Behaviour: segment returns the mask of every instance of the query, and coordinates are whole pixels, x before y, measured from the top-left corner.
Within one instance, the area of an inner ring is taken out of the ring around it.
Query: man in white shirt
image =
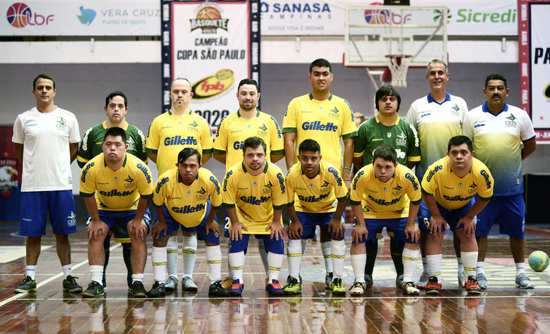
[[[46,222],[49,216],[56,239],[57,252],[64,271],[63,290],[72,293],[79,293],[83,291],[72,274],[68,234],[76,232],[76,217],[72,189],[71,162],[75,159],[80,138],[78,122],[74,114],[55,105],[54,100],[56,92],[54,79],[47,74],[39,74],[33,81],[33,94],[36,100],[36,107],[18,115],[13,128],[13,141],[16,146],[17,155],[23,164],[20,210],[20,234],[26,237],[26,274],[24,279],[16,288],[15,293],[36,291],[36,266],[41,248],[41,237],[46,232]]]

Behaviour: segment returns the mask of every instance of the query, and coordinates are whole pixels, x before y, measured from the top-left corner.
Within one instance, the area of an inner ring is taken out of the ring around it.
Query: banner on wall
[[[191,109],[203,116],[208,122],[212,130],[216,131],[223,118],[239,107],[236,98],[238,82],[244,78],[251,78],[260,82],[260,38],[259,0],[221,2],[184,1],[167,1],[163,3],[162,22],[163,37],[162,41],[163,69],[163,111],[170,110],[170,83],[172,78],[183,77],[188,79],[192,85],[193,97]]]
[[[12,125],[0,125],[0,221],[13,221],[17,220],[19,213],[19,199],[20,193],[19,189],[20,183],[20,163],[16,157],[15,144],[11,143],[13,127]]]
[[[519,57],[521,73],[520,74],[520,83],[522,106],[531,116],[532,120],[537,136],[537,143],[550,143],[550,38],[548,35],[548,26],[547,22],[550,15],[550,1],[520,0],[519,7],[520,18],[519,29],[520,33],[519,42],[519,49],[520,53]]]

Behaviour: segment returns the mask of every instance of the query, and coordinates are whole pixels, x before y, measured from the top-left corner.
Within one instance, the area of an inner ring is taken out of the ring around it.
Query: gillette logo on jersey
[[[204,209],[205,208],[205,204],[199,204],[195,206],[187,205],[186,205],[182,207],[172,207],[171,210],[176,213],[182,214],[186,214],[198,212]]]
[[[235,141],[233,144],[233,148],[236,150],[241,150],[243,148],[244,142],[245,141]]]
[[[168,137],[164,139],[164,146],[181,145],[197,145],[197,140],[195,137],[191,136],[184,137],[179,135],[176,136]]]
[[[322,121],[315,121],[313,122],[304,122],[302,125],[302,129],[308,131],[306,130],[323,131],[331,131],[336,132],[338,128],[338,126],[331,122],[325,123],[320,122]]]

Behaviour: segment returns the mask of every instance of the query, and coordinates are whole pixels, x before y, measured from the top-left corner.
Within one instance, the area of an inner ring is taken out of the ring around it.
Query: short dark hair
[[[53,88],[55,91],[56,85],[55,81],[52,76],[44,73],[40,73],[42,74],[38,74],[33,80],[33,90],[37,89],[36,88],[36,84],[39,79],[44,79],[51,80],[53,84]]]
[[[194,155],[196,155],[198,159],[200,166],[201,159],[201,155],[197,149],[190,147],[186,147],[181,150],[178,154],[177,160],[177,164],[185,162],[188,158]]]
[[[128,107],[127,98],[125,94],[123,92],[119,91],[114,91],[110,93],[109,93],[105,99],[105,108],[107,108],[110,102],[115,96],[119,96],[123,98],[125,107],[127,108]]]
[[[500,74],[494,73],[488,75],[485,80],[485,86],[483,87],[487,88],[488,82],[492,80],[499,80],[503,81],[505,87],[507,88],[507,82],[506,78],[502,75]]]
[[[328,67],[330,72],[332,72],[332,67],[329,61],[323,58],[318,58],[311,63],[309,67],[309,73],[311,73],[314,66],[315,67]]]
[[[259,93],[260,90],[259,86],[256,80],[247,78],[241,80],[238,85],[238,92],[240,88],[240,87],[244,85],[254,85]]]
[[[473,145],[471,140],[469,137],[462,135],[451,137],[448,143],[448,151],[446,152],[450,152],[452,146],[458,146],[463,144],[467,145],[470,152],[473,152]]]
[[[246,139],[245,140],[242,147],[243,151],[243,155],[247,148],[257,149],[260,145],[263,149],[265,153],[266,151],[266,144],[262,138],[258,137],[250,137]]]
[[[320,146],[318,142],[312,139],[307,139],[303,141],[302,141],[299,146],[299,153],[301,153],[305,151],[317,153],[315,152],[318,152],[320,153]]]
[[[379,158],[384,159],[382,160],[391,161],[395,166],[397,163],[397,156],[396,152],[394,148],[386,144],[381,144],[381,145],[377,147],[373,153],[373,164],[376,159]]]
[[[126,142],[126,134],[125,130],[119,127],[112,127],[107,129],[104,136],[103,140],[104,142],[108,135],[109,136],[117,137],[118,136],[122,137],[123,141]]]
[[[401,97],[397,90],[392,86],[390,85],[384,85],[377,90],[375,96],[375,106],[377,110],[379,110],[378,103],[380,100],[388,96],[395,96],[397,99],[397,111],[399,111],[399,109],[401,101]]]

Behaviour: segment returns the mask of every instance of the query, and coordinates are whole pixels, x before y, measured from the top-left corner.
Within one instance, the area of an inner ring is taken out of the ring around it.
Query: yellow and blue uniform
[[[361,205],[363,202],[363,209],[365,217],[365,222],[369,233],[367,241],[375,239],[377,234],[381,232],[384,227],[401,241],[405,241],[404,230],[408,215],[410,202],[419,203],[421,199],[421,191],[420,184],[413,171],[403,165],[397,164],[392,178],[386,182],[382,182],[375,177],[375,173],[373,165],[369,164],[360,169],[356,174],[351,182],[350,201],[352,205]]]
[[[231,114],[223,119],[217,132],[217,136],[214,142],[214,152],[226,153],[226,170],[243,160],[242,146],[245,139],[255,136],[262,138],[266,144],[266,158],[269,162],[271,154],[283,154],[284,150],[282,135],[279,126],[273,117],[265,113],[258,110],[255,116],[247,120],[241,116],[239,111]]]
[[[494,197],[488,205],[478,216],[478,223],[476,227],[476,236],[487,236],[493,223],[500,223],[500,232],[513,236],[523,238],[524,232],[524,226],[525,206],[523,196],[522,150],[523,142],[534,138],[535,134],[531,120],[525,111],[511,105],[505,104],[501,112],[495,115],[489,112],[488,105],[484,103],[466,114],[464,125],[464,134],[472,139],[475,157],[485,163],[490,169],[495,180]]]
[[[275,164],[266,161],[263,172],[255,176],[248,173],[244,163],[239,163],[228,170],[223,181],[222,191],[223,205],[235,207],[236,214],[240,223],[248,229],[243,231],[243,238],[244,244],[238,241],[231,241],[230,252],[239,252],[247,247],[248,239],[248,235],[254,235],[263,237],[267,250],[279,254],[283,254],[283,241],[269,238],[270,231],[266,229],[273,221],[274,209],[282,209],[287,203],[287,198],[285,180],[283,173]]]
[[[176,165],[178,153],[185,147],[191,147],[196,149],[203,155],[212,153],[212,141],[211,132],[208,124],[204,118],[194,112],[189,111],[182,115],[176,115],[169,111],[156,117],[151,124],[146,142],[146,149],[157,150],[157,167],[160,175]]]
[[[472,158],[472,166],[470,171],[464,177],[458,177],[451,169],[450,161],[448,155],[429,166],[421,183],[423,192],[434,197],[442,215],[450,226],[454,230],[459,219],[465,215],[473,204],[473,201],[476,196],[482,199],[489,200],[493,196],[494,180],[488,167],[476,158]],[[431,215],[424,210],[420,213],[423,218],[429,218]],[[421,229],[426,228],[421,224]]]
[[[302,239],[308,239],[313,238],[316,225],[324,226],[329,223],[336,208],[335,204],[336,200],[344,200],[347,196],[347,188],[337,168],[321,159],[319,172],[315,177],[311,178],[303,174],[300,161],[292,166],[287,176],[286,181],[289,205],[293,205],[300,221],[303,226]]]
[[[329,98],[321,101],[315,100],[311,94],[307,94],[302,96],[292,99],[288,106],[287,111],[283,119],[283,133],[296,133],[296,143],[295,147],[298,148],[301,142],[307,139],[311,139],[315,140],[319,143],[324,160],[341,170],[342,164],[342,148],[340,142],[340,138],[345,139],[353,138],[356,134],[357,129],[353,119],[353,113],[349,105],[344,99],[334,95],[329,96]]]
[[[129,220],[133,219],[140,199],[150,197],[153,191],[153,182],[151,172],[145,163],[138,158],[126,152],[122,166],[118,170],[114,171],[108,167],[105,161],[103,152],[85,164],[81,171],[80,186],[80,195],[84,197],[95,195],[96,202],[99,210],[100,219],[104,222],[112,229],[114,225],[121,225],[126,226]],[[145,223],[149,224],[149,217],[144,218]]]
[[[212,232],[206,235],[204,223],[205,219],[209,212],[209,205],[215,208],[221,207],[222,202],[221,191],[219,181],[208,169],[200,168],[197,176],[191,185],[185,185],[182,181],[176,166],[158,177],[153,196],[153,205],[163,207],[163,211],[168,227],[167,233],[170,235],[174,234],[181,225],[184,232],[188,232],[192,233],[197,232],[206,240],[212,244],[219,244],[219,238]]]

